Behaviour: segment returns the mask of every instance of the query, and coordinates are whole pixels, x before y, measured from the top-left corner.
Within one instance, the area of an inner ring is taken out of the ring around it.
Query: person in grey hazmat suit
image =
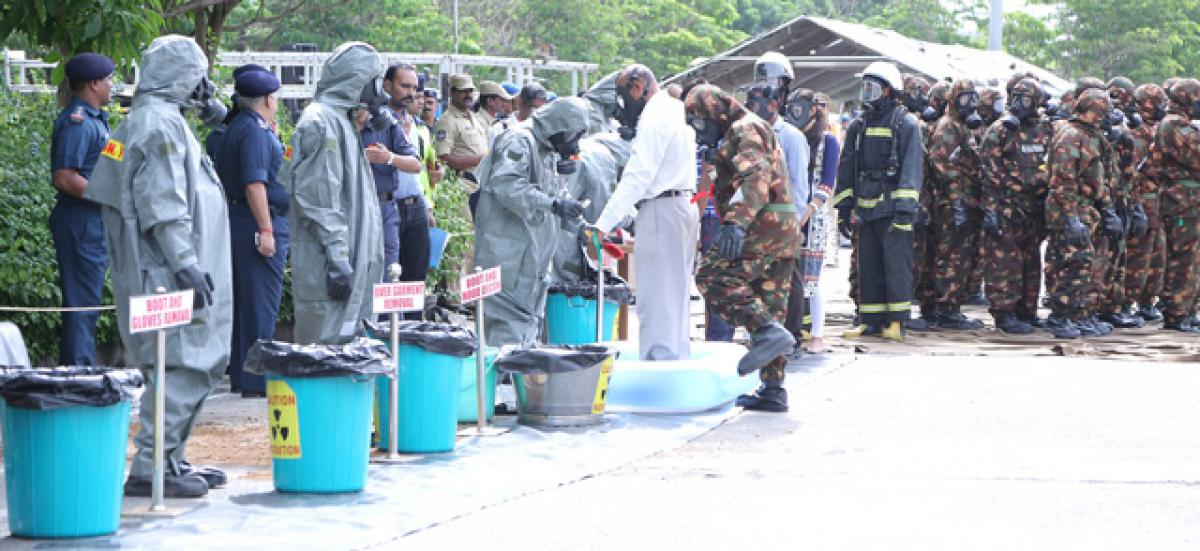
[[[578,98],[561,98],[535,111],[528,122],[512,128],[498,137],[492,150],[480,166],[481,195],[477,209],[474,262],[476,266],[486,269],[501,267],[501,292],[485,299],[485,338],[488,345],[523,344],[536,342],[549,284],[548,274],[557,242],[550,237],[563,228],[563,221],[577,221],[585,211],[579,203],[565,194],[565,177],[579,170],[574,158],[579,152],[579,141],[586,132],[588,123],[587,102]]]
[[[189,127],[183,111],[193,110],[210,125],[224,119],[224,108],[213,96],[216,87],[207,79],[208,59],[192,38],[170,35],[157,38],[144,51],[139,67],[140,77],[129,113],[105,145],[84,197],[100,204],[112,271],[112,284],[120,335],[128,356],[145,372],[148,384],[140,405],[141,429],[134,440],[137,448],[125,487],[126,496],[150,496],[153,471],[154,414],[156,343],[156,332],[130,333],[129,297],[154,293],[160,288],[172,291],[191,289],[195,293],[192,324],[167,330],[164,432],[166,467],[163,492],[166,497],[199,497],[225,482],[225,474],[211,467],[193,468],[185,459],[185,445],[206,397],[222,378],[229,359],[233,318],[229,227],[225,197],[213,167]]]
[[[618,95],[616,87],[616,82],[619,71],[614,71],[603,78],[581,95],[589,103],[588,116],[588,134],[591,135],[614,130],[611,120],[615,117],[618,106]]]
[[[381,86],[386,64],[371,45],[350,41],[337,47],[325,64],[312,102],[304,109],[292,139],[292,159],[284,163],[279,179],[291,194],[290,225],[296,343],[304,344],[341,344],[349,341],[359,332],[360,320],[372,317],[372,284],[381,281],[384,266],[382,226],[373,177],[360,140],[359,119],[369,116],[368,124],[378,130],[395,123],[386,106],[387,96]]]
[[[567,180],[567,195],[587,205],[584,210],[584,219],[593,220],[599,216],[616,186],[619,176],[631,153],[631,142],[622,138],[614,131],[584,137],[581,141],[577,172]],[[564,220],[560,230],[556,235],[557,242],[552,277],[554,281],[578,281],[584,274],[584,258],[578,236],[583,222],[579,220],[570,221]]]

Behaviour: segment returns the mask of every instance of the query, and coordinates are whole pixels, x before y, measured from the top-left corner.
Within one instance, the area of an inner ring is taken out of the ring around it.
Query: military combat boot
[[[1081,336],[1086,337],[1099,337],[1104,335],[1091,318],[1085,316],[1078,320],[1073,321]]]
[[[935,331],[937,327],[936,322],[937,318],[936,311],[933,307],[922,307],[920,317],[911,319],[906,322],[906,329],[910,331],[922,332],[931,331]]]
[[[881,329],[878,325],[860,324],[842,333],[842,337],[845,339],[858,339],[865,336],[876,336],[881,334]]]
[[[1163,319],[1161,312],[1157,309],[1155,304],[1148,304],[1138,303],[1137,315],[1146,321],[1159,321]]]
[[[1164,322],[1163,326],[1163,330],[1169,330],[1187,333],[1200,333],[1200,327],[1189,323],[1187,319],[1176,322]]]
[[[1075,339],[1081,336],[1080,330],[1071,320],[1065,317],[1052,314],[1046,321],[1046,327],[1056,338],[1067,339]]]
[[[770,412],[788,412],[787,394],[780,381],[764,381],[755,392],[738,396],[734,404],[747,410]]]
[[[1106,336],[1112,332],[1114,327],[1113,325],[1100,319],[1098,315],[1092,314],[1089,319],[1090,323],[1102,334],[1099,336]]]
[[[996,328],[1006,333],[1022,335],[1032,333],[1034,330],[1033,326],[1016,318],[1015,314],[1011,313],[998,313],[994,315]]]
[[[163,495],[167,498],[195,498],[202,497],[208,493],[209,486],[201,476],[195,473],[182,474],[178,475],[168,472],[164,476]],[[124,486],[124,495],[134,497],[151,497],[152,489],[152,481],[150,477],[137,477],[130,475]]]
[[[1116,328],[1139,328],[1143,326],[1145,322],[1141,318],[1126,314],[1122,312],[1116,313],[1107,313],[1099,315],[1099,320],[1107,323]]]
[[[795,339],[787,329],[777,322],[772,322],[755,330],[751,337],[751,345],[749,350],[740,360],[738,364],[738,374],[744,376],[754,372],[765,366],[771,361],[792,351],[796,343]]]
[[[897,321],[894,321],[889,323],[887,327],[882,330],[880,336],[885,339],[897,342],[903,342],[906,336],[905,329],[905,325]]]
[[[938,327],[942,329],[955,330],[979,330],[983,328],[983,324],[981,321],[969,319],[962,314],[958,305],[948,304],[943,304],[938,306]]]

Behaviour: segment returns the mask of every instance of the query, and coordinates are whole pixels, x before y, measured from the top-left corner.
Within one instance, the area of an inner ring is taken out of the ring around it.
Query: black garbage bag
[[[49,368],[0,368],[0,395],[10,407],[25,409],[46,410],[77,406],[109,406],[134,397],[134,389],[142,388],[144,381],[141,372],[135,369],[110,369],[88,366]]]
[[[548,292],[561,294],[571,297],[580,297],[590,300],[595,300],[597,296],[597,271],[589,268],[582,279],[570,281],[557,281],[551,284]],[[612,302],[618,304],[629,304],[632,296],[632,291],[626,281],[622,278],[605,269],[605,278],[604,298],[606,302]]]
[[[596,344],[584,344],[582,345],[556,345],[552,346],[532,345],[521,346],[513,345],[502,347],[495,362],[496,368],[503,372],[526,374],[566,373],[587,369],[618,355],[618,351],[612,347]]]
[[[429,352],[463,358],[473,355],[478,347],[478,341],[473,331],[448,323],[413,321],[400,321],[398,325],[398,337],[400,342],[416,345]],[[367,333],[374,338],[389,341],[391,334],[391,322],[376,323],[366,320],[362,320],[367,329]]]
[[[326,377],[356,375],[382,375],[390,373],[394,365],[386,344],[362,336],[348,343],[339,345],[302,345],[262,339],[256,342],[247,353],[244,368],[247,372],[260,375],[271,374],[288,377]]]

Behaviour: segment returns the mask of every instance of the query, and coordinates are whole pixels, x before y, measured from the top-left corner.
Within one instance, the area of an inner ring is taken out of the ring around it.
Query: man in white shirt
[[[691,200],[696,184],[696,147],[694,131],[687,124],[683,103],[660,91],[655,76],[647,67],[635,63],[622,70],[616,82],[619,101],[618,121],[627,129],[636,129],[631,144],[632,152],[619,183],[595,224],[602,234],[610,233],[627,217],[636,212],[635,228],[637,233],[634,249],[635,269],[636,309],[639,320],[639,354],[641,360],[665,360],[688,359],[690,355],[690,290],[699,229],[699,215]]]

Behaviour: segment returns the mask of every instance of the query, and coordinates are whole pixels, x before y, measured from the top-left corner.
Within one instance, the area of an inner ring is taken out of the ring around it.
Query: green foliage
[[[16,96],[0,92],[0,210],[0,235],[7,236],[0,248],[0,305],[22,307],[56,307],[62,304],[55,251],[48,224],[49,214],[55,202],[55,191],[50,182],[50,154],[53,123],[58,111],[50,95]],[[61,314],[41,312],[17,313],[4,312],[1,317],[20,326],[32,361],[41,364],[57,359]],[[108,311],[101,314],[97,328],[97,347],[118,341],[114,312]],[[111,291],[106,283],[104,303],[112,304]]]
[[[434,216],[438,227],[450,234],[439,266],[429,272],[426,282],[429,289],[433,289],[437,295],[449,298],[453,302],[457,301],[458,282],[465,257],[474,242],[473,225],[465,213],[468,197],[465,189],[448,170],[447,177],[436,186],[433,199],[434,205]]]
[[[1054,67],[1057,62],[1055,51],[1056,32],[1044,21],[1038,18],[1022,12],[1007,13],[1003,33],[1003,42],[1005,51],[1017,57],[1039,66],[1046,68]]]
[[[30,42],[55,49],[46,59],[53,61],[69,57],[77,53],[90,51],[103,53],[120,62],[129,62],[137,59],[142,46],[158,36],[163,20],[159,13],[161,6],[160,0],[82,0],[26,1],[0,2],[0,42],[5,41],[15,32],[24,33]],[[56,78],[62,74],[60,68],[56,73]]]

